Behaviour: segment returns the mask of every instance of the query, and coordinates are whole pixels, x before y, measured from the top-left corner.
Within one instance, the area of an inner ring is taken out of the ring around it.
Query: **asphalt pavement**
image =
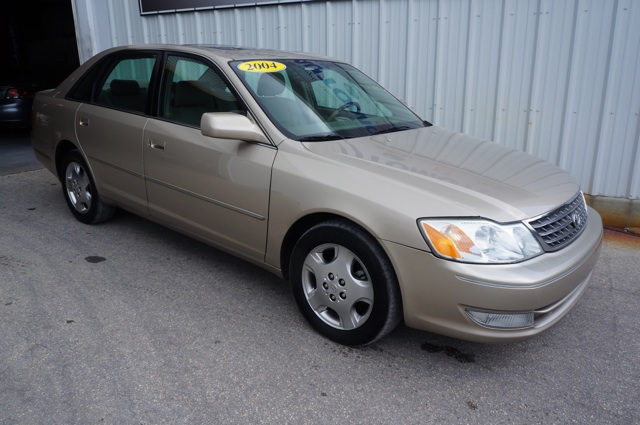
[[[485,346],[400,327],[387,337],[367,348],[349,348],[332,343],[314,332],[300,316],[286,284],[268,272],[143,219],[121,212],[108,223],[90,227],[75,220],[64,203],[60,184],[47,170],[2,172],[0,178],[0,424],[324,424],[328,423],[379,424],[640,424],[640,238],[607,231],[601,257],[585,295],[573,311],[551,330],[524,343]]]
[[[0,128],[0,176],[18,173],[20,172],[34,170],[42,168],[42,166],[37,160],[31,148],[30,137],[30,133],[28,129],[4,129]]]

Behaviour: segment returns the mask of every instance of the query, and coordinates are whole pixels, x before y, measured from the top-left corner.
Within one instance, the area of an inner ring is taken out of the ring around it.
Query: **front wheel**
[[[96,190],[94,180],[82,155],[76,150],[72,150],[65,154],[61,166],[61,177],[63,193],[67,204],[74,216],[80,221],[87,224],[93,224],[105,221],[111,218],[115,211],[114,207],[104,204]]]
[[[400,321],[402,314],[401,299],[395,273],[385,253],[375,239],[360,227],[343,220],[333,220],[316,225],[305,232],[295,246],[290,263],[290,276],[293,293],[299,308],[306,320],[321,334],[336,342],[346,345],[366,345],[378,340],[395,328]]]

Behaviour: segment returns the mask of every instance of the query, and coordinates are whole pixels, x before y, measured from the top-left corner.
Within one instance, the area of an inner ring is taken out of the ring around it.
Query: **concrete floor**
[[[221,252],[123,211],[114,220],[99,226],[84,226],[73,219],[63,200],[60,184],[52,174],[42,169],[31,150],[28,132],[0,130],[0,235],[0,423],[341,423],[463,424],[638,423],[640,329],[638,279],[640,272],[640,238],[606,230],[602,254],[586,293],[574,310],[554,328],[526,342],[498,345],[476,344],[400,327],[375,345],[364,348],[347,348],[323,339],[309,328],[298,313],[286,284],[268,273]]]
[[[0,129],[0,176],[8,175],[43,168],[36,158],[31,147],[29,130],[19,129]]]
[[[136,216],[121,212],[109,222],[90,227],[75,220],[65,203],[60,182],[45,169],[0,177],[0,424],[368,424],[428,425],[433,424],[621,424],[640,424],[640,370],[638,363],[640,348],[640,239],[607,230],[601,255],[588,288],[576,307],[552,329],[526,342],[490,345],[466,342],[400,326],[387,337],[366,348],[349,348],[324,339],[308,326],[297,309],[287,283],[269,273],[222,252]]]

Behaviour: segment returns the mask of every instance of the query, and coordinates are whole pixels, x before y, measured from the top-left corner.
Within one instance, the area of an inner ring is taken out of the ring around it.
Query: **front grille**
[[[550,252],[559,250],[566,246],[576,239],[586,227],[588,214],[587,209],[582,193],[579,192],[573,199],[560,207],[534,220],[527,222],[534,232],[535,235],[545,251]]]

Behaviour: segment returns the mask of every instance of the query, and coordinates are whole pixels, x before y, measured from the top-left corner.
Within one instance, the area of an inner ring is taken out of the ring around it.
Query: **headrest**
[[[258,82],[257,92],[258,96],[276,96],[280,94],[284,91],[285,87],[285,82],[284,75],[280,73],[262,73]]]
[[[111,94],[117,96],[132,96],[140,94],[140,86],[136,80],[125,80],[115,79],[111,81],[110,86]]]
[[[174,96],[174,106],[179,107],[188,106],[201,106],[207,104],[207,102],[211,100],[211,96],[200,88],[196,81],[181,81],[176,84]]]

